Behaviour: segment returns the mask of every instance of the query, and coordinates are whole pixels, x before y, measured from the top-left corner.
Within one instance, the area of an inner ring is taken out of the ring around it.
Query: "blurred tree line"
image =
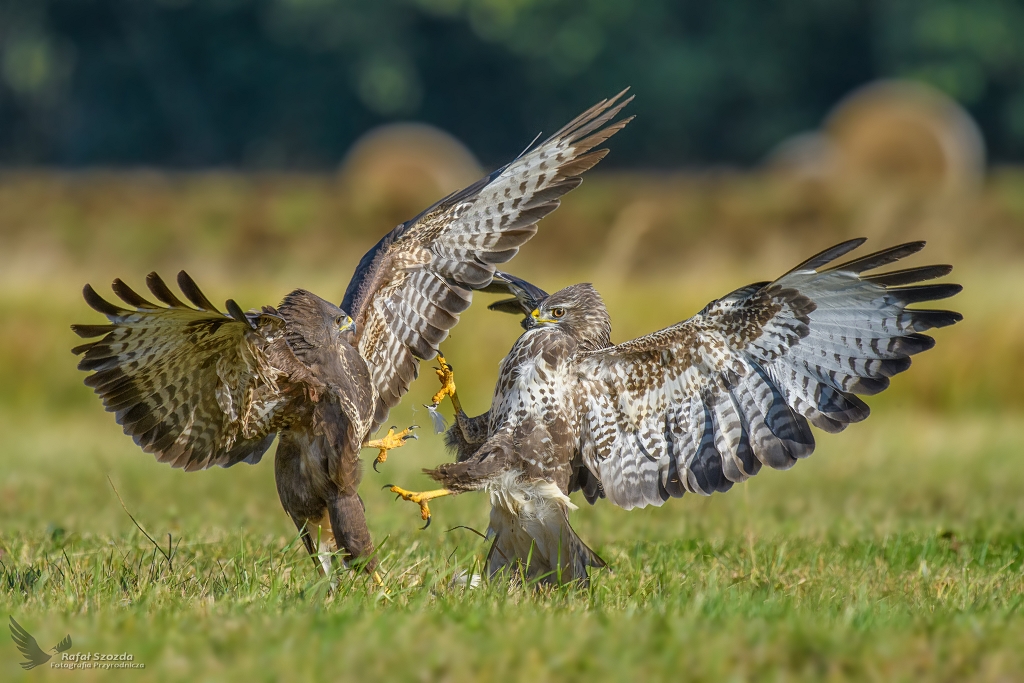
[[[616,164],[665,166],[754,162],[789,134],[815,127],[837,100],[857,86],[880,77],[912,77],[931,83],[964,104],[980,123],[994,160],[1020,160],[1024,155],[1024,3],[1016,0],[205,0],[0,0],[0,161],[7,164],[156,164],[184,167],[209,166],[316,168],[335,164],[358,135],[377,123],[411,118],[434,123],[463,139],[486,163],[503,161],[542,128],[548,132],[591,103],[630,84],[639,97],[633,109],[639,116],[611,161]]]

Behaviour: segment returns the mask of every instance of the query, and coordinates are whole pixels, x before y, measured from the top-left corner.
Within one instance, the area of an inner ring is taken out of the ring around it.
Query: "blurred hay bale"
[[[339,173],[339,180],[349,212],[359,220],[393,226],[411,218],[442,197],[475,181],[483,175],[480,166],[470,151],[455,137],[433,126],[419,123],[401,123],[381,126],[370,131],[357,140],[343,161]]]
[[[602,285],[609,288],[619,288],[628,275],[637,254],[642,239],[654,226],[659,210],[659,204],[648,198],[641,198],[628,203],[618,214],[606,239],[605,253],[598,267],[598,272],[602,275]]]
[[[924,84],[908,81],[886,80],[867,84],[842,99],[827,117],[821,130],[797,135],[783,142],[768,156],[768,167],[775,173],[805,186],[805,192],[827,194],[841,209],[852,213],[851,222],[857,234],[888,241],[926,238],[934,242],[932,253],[952,254],[959,251],[973,234],[969,224],[985,180],[985,149],[980,131],[968,113],[953,100]]]
[[[954,195],[975,194],[981,186],[985,169],[985,149],[980,131],[971,117],[960,105],[937,90],[917,82],[888,80],[872,83],[858,89],[843,99],[826,119],[824,129],[838,151],[840,181],[844,184],[865,185],[871,191],[894,183],[924,193],[935,195]]]

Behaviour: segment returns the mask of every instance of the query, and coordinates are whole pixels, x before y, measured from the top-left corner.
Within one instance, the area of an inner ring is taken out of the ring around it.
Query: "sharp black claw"
[[[393,484],[385,484],[382,488],[381,490],[386,490],[396,485]]]
[[[406,440],[411,439],[418,440],[418,436],[414,434],[410,434],[403,437],[403,442]]]
[[[373,462],[372,468],[373,468],[375,472],[379,473],[379,471],[378,467],[379,461],[375,459]]]
[[[422,530],[426,530],[430,525],[432,520],[432,516],[428,516],[426,523],[421,529]]]

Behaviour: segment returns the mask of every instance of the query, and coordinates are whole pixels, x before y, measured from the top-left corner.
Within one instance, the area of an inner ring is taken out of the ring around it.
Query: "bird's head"
[[[298,343],[304,342],[307,347],[315,348],[336,345],[343,340],[347,341],[349,336],[355,329],[355,323],[347,313],[335,305],[305,290],[298,289],[285,296],[277,311],[286,322],[289,335],[289,342],[294,346]]]
[[[530,313],[533,327],[557,327],[565,331],[587,348],[602,348],[610,345],[610,320],[602,299],[593,286],[587,282],[570,286],[556,292],[545,299]]]

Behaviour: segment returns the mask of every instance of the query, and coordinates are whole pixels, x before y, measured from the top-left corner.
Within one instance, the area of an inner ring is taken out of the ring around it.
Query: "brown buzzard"
[[[136,443],[161,461],[189,470],[258,462],[278,432],[282,435],[274,469],[282,504],[300,530],[307,549],[323,572],[331,569],[327,553],[338,547],[372,571],[372,544],[356,489],[360,478],[358,451],[363,445],[380,449],[378,462],[410,435],[408,430],[363,443],[384,421],[418,374],[418,359],[430,359],[471,301],[473,290],[489,286],[497,264],[510,260],[537,229],[537,221],[558,207],[561,196],[581,183],[581,175],[604,157],[608,150],[593,150],[628,123],[614,118],[629,101],[620,95],[593,106],[545,141],[525,151],[512,162],[391,231],[361,259],[340,308],[300,289],[287,296],[280,307],[245,313],[232,301],[227,301],[228,316],[218,311],[186,274],[179,275],[179,286],[194,308],[183,303],[155,273],[146,282],[160,304],[150,302],[116,279],[112,288],[129,308],[107,302],[86,285],[86,301],[109,319],[110,325],[73,325],[80,337],[103,337],[74,349],[84,355],[78,367],[92,373],[86,380]]]
[[[910,367],[910,356],[933,347],[935,341],[921,332],[960,321],[958,312],[907,308],[911,304],[951,297],[962,289],[956,284],[915,284],[947,275],[952,267],[939,265],[864,275],[921,250],[923,242],[905,244],[826,268],[828,264],[865,242],[858,238],[820,252],[773,282],[751,284],[713,302],[691,319],[626,343],[612,345],[610,319],[599,295],[590,284],[574,285],[548,296],[541,290],[509,276],[494,278],[516,297],[496,304],[499,309],[526,312],[526,329],[503,361],[489,413],[470,419],[459,408],[449,367],[438,370],[458,414],[447,436],[458,460],[428,472],[446,488],[417,495],[394,486],[393,491],[418,504],[427,519],[429,499],[481,488],[489,492],[492,508],[489,531],[495,536],[488,562],[490,575],[531,558],[526,576],[550,582],[588,581],[587,567],[604,565],[569,527],[570,493],[580,489],[591,503],[601,496],[626,509],[661,504],[688,491],[705,495],[724,491],[756,474],[763,465],[785,470],[813,452],[811,425],[832,434],[868,417],[869,408],[857,395],[874,395],[888,387],[890,377]]]

